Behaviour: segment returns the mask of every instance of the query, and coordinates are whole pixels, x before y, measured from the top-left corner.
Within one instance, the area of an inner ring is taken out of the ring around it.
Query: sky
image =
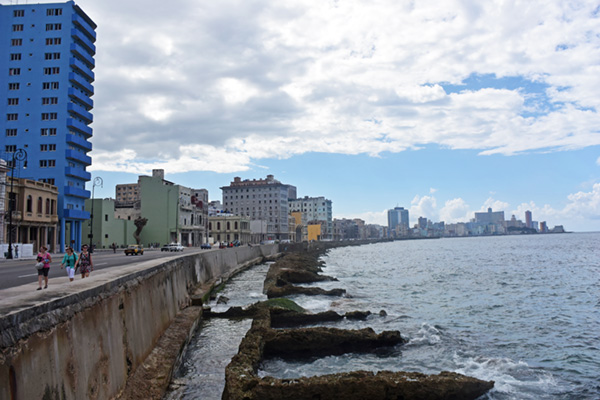
[[[92,166],[92,177],[102,177],[103,187],[93,187],[96,197],[115,197],[115,184],[133,182],[157,167],[165,170],[165,179],[194,188],[208,188],[210,200],[221,200],[221,188],[236,178],[257,179],[272,174],[283,183],[296,185],[299,196],[323,196],[332,200],[334,218],[362,218],[368,223],[386,224],[386,210],[398,206],[409,208],[412,224],[420,215],[435,221],[466,222],[477,212],[491,207],[523,220],[525,210],[531,210],[535,221],[546,221],[550,227],[561,224],[569,231],[600,231],[600,5],[589,0],[467,1],[372,0],[202,1],[81,0],[76,2],[97,24]]]

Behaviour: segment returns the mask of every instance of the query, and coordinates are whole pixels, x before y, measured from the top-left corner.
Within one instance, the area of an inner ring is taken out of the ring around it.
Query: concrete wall
[[[189,291],[198,284],[206,283],[219,277],[226,277],[244,265],[277,254],[277,245],[267,245],[210,251],[191,255],[175,256],[166,261],[152,261],[141,263],[135,271],[113,279],[105,279],[80,291],[33,306],[23,306],[13,311],[4,309],[0,318],[0,399],[106,399],[115,397],[123,388],[128,377],[144,360],[179,311],[189,305]]]

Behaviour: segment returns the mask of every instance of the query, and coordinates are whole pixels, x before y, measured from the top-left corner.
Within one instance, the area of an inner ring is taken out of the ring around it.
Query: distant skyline
[[[92,175],[104,177],[104,189],[95,188],[96,196],[114,197],[114,184],[135,182],[139,174],[150,174],[153,168],[163,168],[167,179],[186,186],[209,189],[210,199],[222,199],[219,187],[227,185],[235,175],[247,180],[272,174],[282,182],[296,185],[300,196],[324,196],[333,201],[333,217],[361,218],[370,223],[386,224],[386,210],[398,206],[409,208],[412,225],[419,216],[447,222],[468,221],[474,213],[491,207],[523,220],[525,209],[533,211],[533,219],[574,231],[600,231],[600,117],[599,112],[600,6],[588,1],[481,2],[477,1],[342,1],[228,1],[201,3],[192,0],[156,1],[76,1],[97,24],[97,41]]]

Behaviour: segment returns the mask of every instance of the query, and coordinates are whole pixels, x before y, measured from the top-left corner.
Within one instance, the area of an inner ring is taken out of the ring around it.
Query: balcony
[[[63,212],[63,218],[68,219],[82,220],[86,220],[90,219],[90,213],[87,211],[71,209],[64,209]]]
[[[92,85],[88,82],[80,75],[70,71],[69,75],[69,79],[71,83],[72,83],[85,92],[86,95],[91,97],[94,93],[94,89]]]
[[[93,56],[82,46],[78,44],[74,43],[70,46],[71,53],[72,53],[80,57],[87,65],[92,70],[95,66],[95,62]]]
[[[93,82],[95,78],[95,76],[93,72],[86,64],[79,60],[73,57],[71,57],[69,61],[70,68],[71,67],[77,72],[81,73],[89,82]]]
[[[64,189],[63,194],[66,196],[71,196],[85,199],[89,199],[91,194],[90,191],[70,186],[65,186]]]
[[[83,153],[74,150],[68,149],[70,150],[66,150],[66,158],[69,159],[75,160],[86,165],[87,166],[91,165],[91,157],[88,156]]]
[[[76,88],[69,88],[68,91],[69,96],[79,101],[87,106],[91,109],[93,108],[93,100],[80,91],[75,89]]]
[[[96,33],[94,29],[89,25],[87,21],[79,15],[77,14],[73,14],[72,19],[72,21],[85,35],[87,37],[93,42],[97,41],[96,40]]]
[[[72,103],[68,103],[67,108],[69,112],[75,114],[75,116],[85,120],[86,123],[89,124],[93,122],[93,115],[89,112],[79,105],[71,102]]]
[[[87,138],[91,137],[93,132],[91,128],[80,121],[71,118],[67,118],[67,127],[72,130],[75,130],[87,136]]]
[[[80,44],[88,50],[91,54],[95,55],[96,51],[96,48],[92,41],[80,30],[78,29],[73,29],[72,28],[71,33],[72,38],[77,39]]]
[[[70,133],[66,135],[66,143],[74,145],[83,149],[87,152],[92,150],[92,144],[88,141],[76,135]]]
[[[83,180],[86,181],[90,181],[91,179],[91,173],[88,172],[80,168],[69,167],[65,167],[65,175],[78,178]]]

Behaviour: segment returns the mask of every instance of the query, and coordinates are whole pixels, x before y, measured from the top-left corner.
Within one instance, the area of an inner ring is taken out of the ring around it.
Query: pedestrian
[[[47,247],[42,246],[39,253],[38,253],[37,257],[41,259],[44,265],[42,269],[38,270],[38,284],[39,286],[37,290],[42,290],[42,276],[44,279],[45,284],[44,289],[48,288],[48,275],[50,267],[51,260],[51,256],[47,251]]]
[[[61,266],[61,270],[64,266],[66,269],[66,271],[70,281],[74,280],[75,269],[75,265],[78,257],[71,247],[68,247],[62,261]]]
[[[80,269],[82,279],[90,276],[90,272],[94,270],[93,269],[92,255],[88,251],[88,246],[84,244],[82,248],[81,252],[76,262],[75,267],[76,269]]]
[[[116,243],[113,242],[112,245],[113,253],[116,253]]]
[[[19,256],[19,249],[18,245],[15,245],[15,258],[18,258]]]

